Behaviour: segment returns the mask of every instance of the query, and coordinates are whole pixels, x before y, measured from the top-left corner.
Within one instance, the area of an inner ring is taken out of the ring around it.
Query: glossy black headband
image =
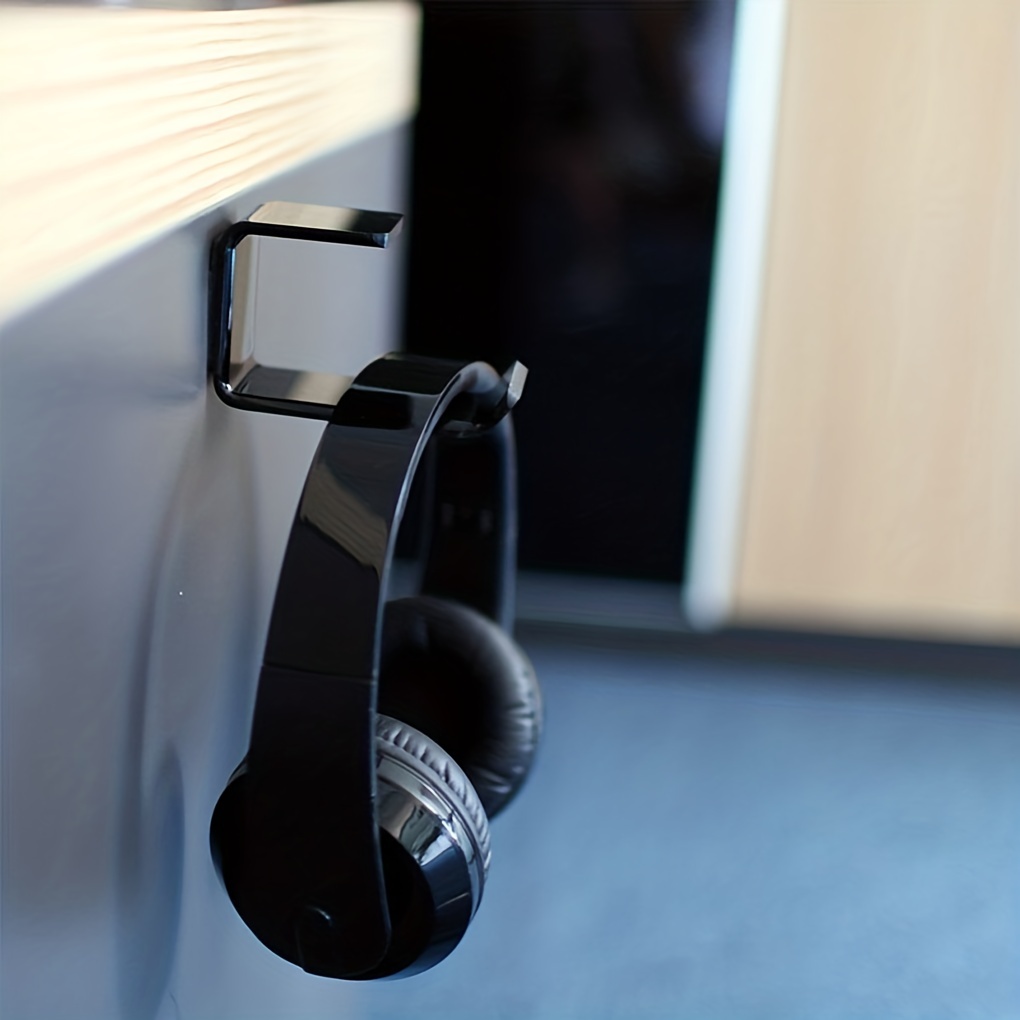
[[[268,231],[265,217],[232,227],[214,250],[213,369],[217,393],[235,407],[322,418],[323,394],[337,397],[302,492],[283,562],[260,675],[244,784],[232,784],[216,808],[221,871],[228,893],[245,922],[270,949],[313,973],[351,978],[371,970],[386,954],[391,934],[374,807],[375,781],[374,734],[380,634],[396,538],[414,477],[426,451],[434,454],[430,531],[421,591],[467,603],[506,626],[510,622],[516,525],[513,439],[507,412],[518,398],[527,372],[518,364],[501,377],[492,367],[391,354],[372,363],[353,380],[261,367],[250,353],[236,358],[232,307],[237,244],[252,232],[348,243],[340,227],[324,234],[323,220],[358,225],[358,217],[387,215],[301,207],[273,203]],[[285,213],[294,221],[316,221],[315,229],[284,223]]]

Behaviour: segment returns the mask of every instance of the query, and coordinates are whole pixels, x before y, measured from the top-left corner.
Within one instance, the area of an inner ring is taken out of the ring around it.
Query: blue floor
[[[525,1020],[661,1020],[790,1020],[936,1018],[1020,1019],[1020,685],[817,666],[784,666],[675,653],[613,650],[543,641],[529,644],[546,695],[547,729],[540,764],[519,801],[493,825],[493,864],[480,912],[459,949],[433,972],[406,980],[353,987],[351,1015],[368,1020]]]

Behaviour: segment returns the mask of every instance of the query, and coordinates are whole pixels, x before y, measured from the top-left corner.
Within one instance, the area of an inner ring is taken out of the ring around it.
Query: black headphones
[[[514,448],[508,412],[520,395],[526,371],[516,363],[503,377],[485,363],[461,363],[390,354],[372,363],[352,380],[267,368],[244,356],[232,309],[245,236],[263,234],[384,247],[400,217],[272,202],[219,237],[212,250],[212,371],[218,395],[233,407],[329,418],[301,495],[284,557],[259,678],[248,753],[231,777],[213,812],[210,837],[214,861],[233,905],[257,938],[276,954],[314,974],[358,980],[416,973],[434,965],[454,949],[479,905],[490,858],[489,820],[516,794],[531,767],[541,728],[541,697],[531,664],[507,634],[512,612],[516,520]],[[413,484],[428,538],[418,596],[387,602],[397,536]]]

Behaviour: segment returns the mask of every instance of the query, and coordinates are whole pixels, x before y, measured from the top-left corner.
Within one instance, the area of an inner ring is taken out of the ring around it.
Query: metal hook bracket
[[[327,420],[352,381],[350,377],[261,365],[256,359],[249,318],[238,297],[252,288],[250,252],[241,243],[249,237],[270,237],[379,248],[386,248],[399,230],[402,219],[400,214],[276,201],[262,205],[246,220],[233,224],[212,245],[210,272],[210,367],[215,391],[226,404],[239,409]]]

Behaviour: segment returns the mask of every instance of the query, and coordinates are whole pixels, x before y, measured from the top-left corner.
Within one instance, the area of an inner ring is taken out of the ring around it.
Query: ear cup
[[[490,819],[506,806],[526,779],[538,746],[542,722],[541,694],[533,668],[525,653],[493,621],[467,606],[426,595],[388,602],[385,612],[380,664],[379,711],[408,723],[445,749],[466,773]]]
[[[391,946],[381,965],[363,978],[417,973],[434,965],[451,952],[459,942],[480,903],[490,858],[488,819],[468,778],[444,750],[414,728],[384,715],[376,715],[377,811],[383,868],[392,933]]]
[[[347,976],[362,980],[417,973],[437,964],[457,946],[479,906],[491,855],[488,823],[482,804],[466,775],[441,747],[404,722],[376,715],[376,813],[387,903],[392,931],[390,947],[382,961],[370,971]],[[244,907],[243,888],[236,885],[234,867],[244,854],[238,841],[243,830],[242,815],[250,786],[247,758],[232,775],[214,810],[209,837],[214,863],[242,917],[251,925],[252,917]],[[268,930],[258,925],[251,930],[273,951],[299,965],[305,965],[289,943],[271,939]]]

